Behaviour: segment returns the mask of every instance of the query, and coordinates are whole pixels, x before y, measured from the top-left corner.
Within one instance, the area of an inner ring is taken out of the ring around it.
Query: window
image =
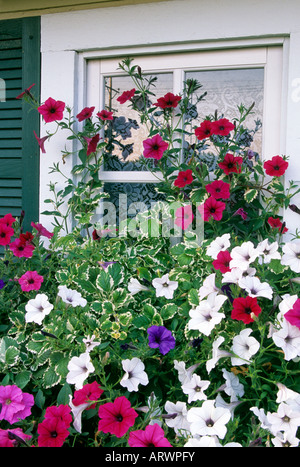
[[[156,97],[162,97],[168,90],[176,94],[183,92],[184,81],[188,78],[196,78],[203,86],[199,92],[207,91],[207,98],[199,104],[198,113],[200,118],[217,111],[230,119],[238,115],[237,106],[241,104],[249,106],[255,101],[254,114],[247,122],[247,126],[253,128],[259,119],[262,123],[262,129],[256,134],[252,149],[259,153],[264,160],[280,152],[280,134],[282,71],[282,48],[278,46],[268,47],[247,48],[141,56],[133,57],[136,64],[140,65],[144,73],[157,76]],[[141,149],[129,154],[126,148],[105,162],[100,175],[105,183],[105,190],[111,195],[111,200],[117,205],[119,193],[125,193],[128,198],[128,203],[141,200],[146,203],[156,199],[155,183],[158,179],[150,172],[144,171],[137,161]],[[122,116],[126,107],[118,108],[107,87],[110,87],[121,91],[130,89],[134,86],[118,67],[121,58],[95,58],[87,60],[87,83],[86,106],[96,105],[100,110],[109,105],[118,110],[118,116]],[[133,139],[138,142],[137,148],[141,147],[145,134],[142,129],[136,130],[132,128]],[[137,118],[125,110],[127,118]],[[125,141],[125,146],[133,141],[129,139]]]

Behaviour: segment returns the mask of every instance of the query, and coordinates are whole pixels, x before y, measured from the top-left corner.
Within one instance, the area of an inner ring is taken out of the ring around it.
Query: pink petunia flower
[[[62,120],[65,107],[65,103],[61,101],[57,101],[50,97],[45,101],[45,103],[38,107],[38,111],[43,117],[45,122],[48,123],[55,121],[57,121]]]
[[[188,205],[186,206],[180,207],[176,210],[175,215],[175,224],[184,230],[187,229],[192,222],[194,217],[192,210],[192,206]]]
[[[264,167],[266,174],[272,176],[279,177],[283,175],[287,169],[289,164],[288,163],[285,159],[278,155],[273,157],[272,158],[272,159],[267,161],[264,163]]]
[[[31,408],[34,404],[34,396],[28,393],[24,393],[18,386],[14,385],[8,385],[6,386],[0,386],[0,420],[5,420],[12,424],[17,423],[20,419],[24,419],[31,414]]]
[[[216,259],[212,263],[214,268],[221,271],[221,273],[231,272],[231,268],[229,266],[230,262],[232,259],[229,251],[228,250],[224,250],[219,252]]]
[[[49,239],[53,237],[54,233],[49,232],[42,224],[38,223],[31,222],[31,226],[36,229],[39,235],[42,236],[49,238]]]
[[[14,229],[6,224],[4,223],[0,223],[0,245],[5,246],[9,244],[11,240],[11,238],[14,234]]]
[[[10,213],[6,214],[3,218],[0,218],[0,224],[5,224],[10,227],[11,227],[14,222],[16,222],[16,219],[10,214],[12,213]]]
[[[246,211],[245,212],[243,208],[239,208],[233,215],[234,216],[240,215],[244,221],[245,220],[246,220],[248,216],[247,212]]]
[[[193,181],[193,177],[192,170],[190,169],[185,170],[187,171],[180,171],[178,174],[177,178],[174,182],[174,185],[181,188],[186,186],[187,185],[192,183]]]
[[[100,135],[98,133],[91,138],[84,137],[84,138],[86,141],[88,146],[87,147],[87,156],[89,156],[91,154],[96,152],[98,143],[100,139]]]
[[[205,186],[206,190],[210,195],[216,199],[228,199],[230,196],[230,184],[222,181],[223,180],[216,180],[211,183],[210,183]]]
[[[200,125],[200,126],[195,129],[195,134],[198,140],[202,140],[208,138],[213,134],[212,131],[212,122],[209,120],[204,120]]]
[[[104,391],[101,388],[99,384],[95,381],[92,383],[84,385],[82,389],[76,390],[74,393],[74,397],[72,402],[74,406],[78,406],[90,402],[97,401],[100,397]],[[96,402],[92,404],[86,409],[90,409],[95,408],[96,404]]]
[[[145,158],[152,158],[158,160],[162,158],[163,157],[163,153],[168,149],[168,143],[164,141],[160,135],[156,133],[153,137],[143,141],[144,150],[143,154]]]
[[[200,213],[204,220],[204,221],[208,221],[211,217],[215,220],[218,221],[222,219],[223,212],[226,206],[224,202],[216,200],[216,199],[211,196],[200,206],[198,206],[198,209]]]
[[[105,433],[109,433],[113,434],[119,438],[125,435],[129,428],[134,425],[136,417],[138,416],[137,412],[132,408],[130,403],[128,399],[123,396],[115,398],[114,402],[109,402],[104,404],[100,406],[98,412],[100,419],[98,426],[98,430]]]
[[[113,120],[113,112],[112,112],[105,110],[101,110],[103,111],[96,113],[97,117],[103,121],[109,120]]]
[[[45,136],[41,138],[37,136],[35,131],[34,130],[34,135],[42,152],[42,153],[46,153],[46,151],[44,145],[45,141],[49,138],[49,135]]]
[[[123,104],[129,100],[134,96],[136,90],[134,88],[128,91],[124,91],[117,99],[117,101],[121,104]]]
[[[39,275],[36,271],[28,271],[20,277],[18,281],[21,287],[22,291],[27,292],[34,290],[39,290],[44,279],[43,276]]]
[[[92,115],[95,108],[96,107],[85,107],[81,112],[76,115],[76,117],[78,120],[80,122],[89,118],[91,118]]]
[[[154,105],[163,109],[170,108],[176,108],[181,99],[181,96],[177,95],[172,94],[174,93],[168,92],[162,97],[158,99],[156,103],[154,103]]]
[[[56,418],[57,418],[63,421],[67,427],[69,427],[72,421],[71,409],[69,405],[64,405],[62,404],[58,406],[50,406],[46,408],[45,415],[45,419]]]
[[[129,435],[128,444],[132,447],[174,447],[170,443],[165,437],[164,431],[156,422],[152,425],[148,425],[145,430],[141,430],[131,431]]]
[[[30,92],[31,88],[36,84],[33,84],[31,85],[27,88],[19,95],[15,98],[18,99],[22,99],[20,98],[24,97],[24,95],[27,95],[32,98],[32,96]]]
[[[291,324],[298,327],[300,330],[300,299],[297,299],[293,306],[293,308],[288,311],[288,312],[284,314],[284,318]]]
[[[51,418],[46,418],[39,424],[37,429],[38,435],[38,447],[61,447],[64,443],[66,439],[69,435],[68,427],[60,418],[56,417],[49,417]]]
[[[223,161],[218,164],[220,168],[224,171],[224,173],[228,175],[232,173],[241,173],[241,167],[243,162],[243,158],[239,156],[234,156],[233,154],[227,153],[225,156]]]
[[[13,429],[0,429],[0,447],[17,447],[22,441],[22,439],[25,443],[26,441],[31,439],[33,437],[30,435],[24,434],[21,428],[15,428]]]
[[[9,246],[12,251],[14,255],[14,256],[19,257],[31,258],[33,254],[35,247],[32,243],[26,242],[25,242],[20,238],[18,238],[11,242]]]

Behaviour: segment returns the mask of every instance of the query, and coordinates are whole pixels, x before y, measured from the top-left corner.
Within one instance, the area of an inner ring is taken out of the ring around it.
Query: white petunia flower
[[[210,381],[201,380],[200,376],[194,373],[189,381],[185,381],[182,385],[182,391],[186,394],[188,395],[188,403],[195,402],[193,401],[200,400],[204,400],[208,397],[204,394],[203,390],[204,392],[208,387],[210,385]]]
[[[230,234],[225,234],[220,237],[217,237],[208,247],[206,251],[206,254],[214,259],[216,259],[218,255],[219,252],[222,251],[227,250],[230,246]]]
[[[86,352],[77,357],[73,357],[68,364],[68,369],[69,371],[67,375],[66,381],[70,384],[74,384],[76,389],[82,389],[83,383],[89,375],[89,374],[94,372],[95,370],[90,358],[90,353]]]
[[[215,407],[215,400],[205,400],[201,407],[192,408],[188,411],[187,418],[191,425],[191,429],[192,435],[206,436],[216,436],[221,439],[225,437],[227,430],[226,424],[228,423],[231,417],[231,413],[228,409],[221,407]]]
[[[98,342],[93,339],[95,339],[95,335],[92,335],[92,337],[88,336],[87,338],[83,338],[83,343],[84,343],[86,347],[86,351],[89,352],[93,350],[93,349],[101,344],[101,342]]]
[[[219,447],[219,443],[217,442],[217,438],[213,436],[202,436],[198,438],[190,438],[184,446],[185,447]]]
[[[231,419],[233,420],[234,416],[234,411],[236,407],[242,403],[242,401],[237,400],[233,400],[228,403],[224,401],[224,400],[219,393],[216,398],[216,402],[215,403],[216,407],[221,407],[225,408],[229,410],[231,415]]]
[[[257,277],[246,276],[248,277],[243,277],[239,280],[238,285],[248,293],[250,297],[264,297],[270,299],[272,299],[273,294],[273,290],[267,282],[263,282],[263,284]]]
[[[284,353],[284,359],[288,361],[300,356],[300,329],[296,326],[291,325],[287,320],[282,323],[282,328],[278,331],[272,333],[272,338],[276,346],[281,348]]]
[[[70,393],[69,398],[69,405],[71,409],[71,411],[73,415],[73,426],[76,431],[80,433],[82,432],[82,413],[90,406],[90,402],[81,404],[77,406],[74,405],[72,401],[73,396]]]
[[[72,289],[70,289],[65,286],[58,286],[59,291],[57,295],[61,298],[63,302],[74,307],[80,306],[82,307],[86,306],[87,302],[87,300],[83,298],[81,294],[77,291]]]
[[[275,438],[271,439],[272,444],[273,442],[274,447],[297,447],[299,446],[299,442],[300,440],[297,438],[291,433],[282,432],[278,432]]]
[[[237,400],[238,397],[242,397],[244,394],[244,388],[243,384],[240,383],[238,376],[233,373],[226,370],[227,369],[222,369],[222,372],[226,382],[225,389],[224,387],[224,392],[231,397],[231,401],[236,400]]]
[[[278,251],[278,242],[269,243],[268,239],[266,239],[259,243],[257,247],[257,252],[258,250],[260,254],[259,261],[260,264],[264,263],[265,264],[269,263],[273,259],[281,259],[281,255]]]
[[[225,314],[218,311],[227,299],[226,295],[219,295],[216,293],[212,293],[208,295],[207,300],[202,300],[198,306],[194,309],[190,310],[189,314],[192,319],[188,322],[188,326],[190,330],[197,330],[202,333],[208,336],[216,325],[220,323],[223,318],[225,318]]]
[[[266,429],[266,430],[270,431],[271,427],[271,425],[263,409],[259,409],[258,407],[251,407],[250,409],[253,413],[259,420],[261,424],[261,428]]]
[[[190,380],[194,371],[200,364],[195,364],[186,369],[186,365],[184,361],[179,362],[176,360],[174,360],[174,367],[178,372],[178,378],[181,383],[183,383],[187,380]]]
[[[282,248],[284,254],[283,255],[281,259],[281,264],[287,266],[289,266],[292,271],[299,273],[300,271],[300,239],[298,240],[294,240],[296,241],[286,243]]]
[[[171,281],[168,274],[164,274],[161,278],[157,278],[153,279],[152,284],[155,287],[156,291],[156,296],[159,297],[163,296],[168,299],[172,299],[174,294],[174,292],[178,287],[178,282],[176,281]]]
[[[186,403],[178,401],[175,404],[169,401],[167,401],[165,405],[165,409],[170,418],[166,417],[164,419],[165,423],[170,427],[174,429],[175,433],[180,434],[185,436],[190,433],[190,424],[187,419],[187,408]]]
[[[288,388],[283,384],[281,383],[276,383],[278,388],[277,397],[276,402],[278,403],[291,401],[299,399],[300,395],[300,393],[299,393]]]
[[[128,289],[131,294],[134,295],[141,291],[148,291],[149,289],[149,288],[143,285],[135,278],[131,278],[128,285]]]
[[[295,295],[286,294],[281,297],[282,299],[278,306],[280,311],[277,316],[277,320],[279,321],[281,325],[286,321],[283,315],[293,308],[294,305],[298,298],[298,297],[299,296]]]
[[[138,358],[135,357],[130,360],[130,359],[123,360],[122,363],[123,371],[124,369],[125,373],[119,384],[123,387],[126,387],[129,392],[138,391],[138,384],[147,385],[149,382],[148,377],[145,371],[144,372],[145,367],[142,361]]]
[[[49,303],[47,295],[43,294],[37,294],[35,298],[28,301],[25,307],[26,312],[25,317],[25,322],[34,322],[38,324],[42,324],[43,318],[50,313],[53,308],[53,304]]]
[[[224,336],[220,336],[213,342],[212,347],[212,358],[206,361],[206,369],[209,374],[211,371],[216,365],[220,358],[231,356],[230,352],[219,349],[219,347],[225,340]]]
[[[246,328],[241,331],[239,335],[238,335],[233,338],[233,344],[231,350],[236,356],[231,358],[232,364],[237,366],[246,364],[251,363],[251,357],[258,351],[260,347],[259,343],[254,337],[250,336],[252,329]]]
[[[271,426],[271,431],[275,436],[279,432],[283,432],[291,434],[293,436],[295,436],[299,426],[300,426],[300,412],[295,412],[292,407],[287,404],[283,402],[279,404],[277,412],[269,413],[267,415],[267,419]]]
[[[200,299],[201,300],[208,296],[210,293],[219,292],[219,290],[216,286],[215,284],[215,280],[216,274],[214,273],[206,277],[207,278],[203,281],[203,285],[200,287],[198,295]]]
[[[245,242],[240,246],[234,247],[230,254],[232,259],[229,264],[230,269],[236,267],[243,270],[243,271],[247,269],[252,262],[254,262],[259,255],[259,252],[255,248],[253,242],[247,241],[249,242]]]

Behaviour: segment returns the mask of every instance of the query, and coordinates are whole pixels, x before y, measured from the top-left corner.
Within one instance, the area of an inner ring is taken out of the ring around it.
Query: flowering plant
[[[120,66],[132,76],[135,87],[119,96],[119,103],[134,106],[141,115],[141,122],[149,125],[149,136],[144,143],[144,165],[155,159],[154,171],[163,178],[157,187],[171,203],[175,202],[174,225],[184,230],[185,240],[174,244],[164,235],[146,235],[142,227],[138,236],[109,236],[96,230],[92,222],[94,208],[104,194],[98,190],[102,183],[97,177],[102,152],[118,144],[117,140],[100,140],[100,121],[90,121],[95,108],[85,108],[75,118],[85,124],[84,130],[71,135],[80,139],[81,162],[77,184],[67,179],[66,191],[56,190],[53,233],[39,223],[32,223],[33,233],[22,231],[22,219],[7,215],[0,219],[0,238],[5,251],[0,267],[1,287],[0,382],[0,445],[12,447],[20,445],[53,447],[68,446],[114,447],[291,446],[299,446],[300,406],[299,360],[300,356],[300,300],[299,295],[300,239],[284,240],[287,229],[279,215],[280,207],[288,207],[297,187],[292,182],[286,193],[281,177],[288,166],[286,158],[277,156],[264,164],[242,144],[249,132],[243,125],[250,110],[240,106],[240,117],[233,123],[224,118],[208,118],[194,127],[184,115],[191,115],[193,94],[199,84],[187,81],[183,97],[167,93],[150,106],[149,80],[144,84],[141,70],[125,60]],[[47,124],[55,121],[63,131],[75,128],[75,121],[67,109],[67,122],[63,121],[64,104],[51,98],[40,106],[35,104]],[[204,225],[203,237],[185,234],[198,212]],[[62,232],[72,211],[78,222],[73,232]],[[204,154],[208,144],[215,144],[214,164],[210,165]],[[109,108],[98,113],[109,123],[114,117]],[[194,135],[196,142],[188,147],[184,138]],[[73,192],[75,201],[65,198]],[[70,154],[63,151],[63,160]],[[40,142],[42,154],[45,141]]]

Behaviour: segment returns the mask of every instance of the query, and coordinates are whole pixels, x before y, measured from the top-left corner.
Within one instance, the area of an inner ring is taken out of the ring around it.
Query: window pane
[[[185,79],[196,79],[203,86],[198,92],[201,94],[207,92],[205,100],[199,102],[197,109],[200,120],[218,111],[218,118],[222,115],[230,120],[239,116],[237,106],[243,104],[247,109],[254,102],[253,114],[248,116],[245,125],[249,130],[254,130],[256,126],[255,121],[260,120],[262,123],[263,111],[264,68],[251,68],[247,69],[218,70],[186,72]],[[251,149],[261,155],[262,141],[262,136],[260,128],[254,137]]]
[[[142,164],[137,161],[142,157],[143,149],[143,142],[148,136],[148,132],[146,127],[141,125],[139,121],[137,112],[131,108],[127,103],[121,104],[117,101],[117,97],[123,92],[134,88],[134,84],[130,77],[124,76],[115,76],[105,78],[105,107],[114,112],[115,119],[113,123],[113,134],[117,133],[117,139],[122,146],[121,148],[116,143],[110,155],[104,158],[104,170],[114,170],[118,171],[127,170],[147,170]],[[152,105],[160,97],[173,89],[173,73],[160,73],[156,75],[155,87],[151,87],[151,91],[156,95],[151,97]],[[149,78],[154,75],[148,75]],[[117,95],[115,91],[119,91]]]

